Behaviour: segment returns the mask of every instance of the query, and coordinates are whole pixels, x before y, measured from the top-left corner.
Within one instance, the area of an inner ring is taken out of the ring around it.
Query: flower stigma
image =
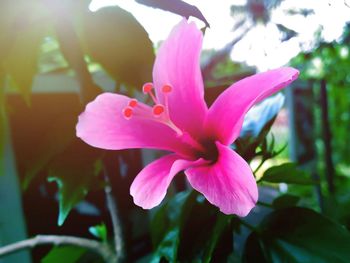
[[[171,120],[169,115],[168,100],[168,96],[172,91],[172,86],[168,84],[164,85],[161,90],[163,94],[164,100],[163,104],[159,102],[155,95],[153,91],[154,87],[152,83],[145,83],[142,88],[144,94],[149,95],[155,104],[152,108],[139,102],[135,99],[131,99],[123,110],[123,115],[126,120],[130,120],[131,118],[136,117],[145,119],[149,119],[163,124],[169,127],[176,132],[178,136],[183,136],[183,131],[174,124]]]
[[[160,123],[165,125],[172,129],[183,142],[189,145],[197,151],[195,152],[199,152],[206,153],[206,148],[201,144],[194,139],[186,132],[177,127],[171,119],[169,113],[168,101],[168,97],[171,93],[173,89],[171,85],[167,84],[162,87],[161,90],[163,97],[163,103],[160,103],[154,93],[154,87],[152,83],[145,83],[142,88],[143,93],[151,97],[151,98],[154,103],[153,107],[140,103],[134,98],[130,100],[127,105],[122,111],[123,117],[127,120],[134,118],[139,118],[146,119]]]

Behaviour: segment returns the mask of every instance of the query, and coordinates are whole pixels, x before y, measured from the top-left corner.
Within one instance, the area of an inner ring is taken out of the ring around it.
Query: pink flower
[[[249,165],[229,146],[239,135],[245,113],[256,103],[284,87],[297,78],[298,70],[286,67],[254,75],[235,83],[221,94],[209,109],[204,100],[204,91],[199,62],[203,36],[200,30],[193,24],[183,19],[173,30],[158,52],[153,70],[153,83],[146,83],[143,87],[144,93],[152,97],[154,103],[153,107],[125,96],[111,93],[104,93],[87,105],[85,111],[80,115],[77,127],[77,136],[92,146],[105,149],[118,150],[132,148],[149,148],[165,150],[173,152],[149,164],[138,174],[131,186],[130,192],[136,204],[148,210],[161,203],[174,176],[181,171],[185,172],[187,178],[192,187],[203,194],[209,202],[219,207],[223,213],[246,216],[255,205],[258,198],[257,185]]]

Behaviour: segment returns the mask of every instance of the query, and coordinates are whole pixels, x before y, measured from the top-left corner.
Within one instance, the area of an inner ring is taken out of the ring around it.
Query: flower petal
[[[249,166],[242,157],[228,147],[218,142],[216,144],[218,149],[219,155],[217,162],[214,164],[201,166],[185,170],[185,173],[192,187],[203,194],[209,202],[219,207],[222,212],[226,214],[236,214],[239,216],[246,216],[255,205],[258,198],[258,191],[256,182]]]
[[[77,136],[87,143],[95,147],[105,149],[116,150],[134,148],[154,148],[178,152],[186,155],[186,146],[178,140],[175,132],[167,126],[151,120],[135,116],[129,120],[125,119],[122,112],[130,100],[128,97],[116,94],[109,93],[105,93],[100,95],[92,102],[87,105],[85,111],[79,116],[79,120],[76,129]]]
[[[179,172],[189,167],[194,166],[202,164],[206,161],[200,159],[196,161],[192,161],[182,160],[179,156],[175,154],[170,154],[172,155],[167,155],[153,162],[144,168],[137,176],[134,180],[132,184],[130,189],[130,193],[133,197],[135,204],[140,206],[145,209],[149,209],[159,205],[164,198],[166,194],[168,188],[174,176]]]
[[[193,135],[198,134],[203,126],[203,122],[207,111],[207,107],[204,101],[204,95],[203,82],[199,63],[203,35],[193,22],[188,24],[187,19],[183,19],[172,31],[167,39],[163,42],[157,54],[153,70],[153,79],[158,98],[163,105],[165,101],[161,88],[166,84],[170,84],[173,88],[171,93],[167,93],[170,117],[177,126]]]
[[[299,73],[295,68],[285,67],[257,74],[246,78],[234,84],[222,93],[216,100],[210,108],[205,123],[205,128],[207,132],[207,136],[211,137],[226,145],[232,143],[238,136],[240,132],[244,118],[245,113],[256,103],[271,95],[289,84],[297,78]]]

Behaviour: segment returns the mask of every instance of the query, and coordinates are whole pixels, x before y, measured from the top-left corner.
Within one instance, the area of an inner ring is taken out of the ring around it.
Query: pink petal
[[[233,142],[239,135],[242,125],[245,113],[256,103],[278,91],[289,84],[297,78],[299,73],[295,68],[286,67],[257,74],[246,78],[234,84],[226,90],[218,97],[209,110],[205,124],[205,128],[209,137],[212,137],[227,145]]]
[[[190,161],[179,159],[180,158],[177,154],[172,154],[163,157],[153,162],[144,168],[137,176],[133,182],[130,189],[130,193],[133,197],[135,204],[140,206],[145,209],[149,209],[159,205],[164,198],[166,194],[168,188],[174,176],[179,172],[191,166],[194,166],[206,162],[200,159],[196,161]]]
[[[228,147],[218,142],[216,143],[219,154],[218,161],[214,164],[201,166],[187,169],[185,172],[189,181],[193,188],[202,193],[210,203],[219,207],[222,212],[226,214],[236,214],[239,216],[246,216],[255,205],[258,198],[258,191],[256,182],[249,166],[242,157]]]
[[[207,107],[204,101],[204,96],[203,83],[199,62],[203,36],[201,32],[194,23],[188,24],[187,20],[183,19],[172,31],[167,39],[162,44],[157,54],[153,70],[153,79],[159,100],[164,104],[164,98],[161,89],[165,84],[169,84],[173,87],[172,91],[168,96],[170,116],[173,122],[179,127],[193,135],[198,134],[201,130],[204,118],[207,111]]]
[[[154,148],[178,152],[186,155],[186,146],[179,141],[175,132],[168,127],[157,122],[147,119],[134,116],[129,120],[124,119],[122,112],[130,100],[128,97],[116,94],[108,93],[101,94],[92,102],[87,105],[85,111],[79,116],[79,120],[76,129],[77,136],[87,143],[95,147],[106,149],[116,150],[134,148]]]

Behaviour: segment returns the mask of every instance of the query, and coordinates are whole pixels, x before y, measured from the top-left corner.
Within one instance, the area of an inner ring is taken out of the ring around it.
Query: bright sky
[[[249,65],[254,65],[261,71],[282,66],[284,65],[302,49],[308,49],[312,43],[316,32],[321,27],[323,28],[322,37],[328,41],[331,41],[339,38],[346,22],[350,20],[350,7],[349,0],[305,0],[301,1],[289,0],[285,0],[277,9],[272,12],[271,21],[266,27],[261,25],[254,28],[236,45],[231,55],[232,59],[236,61],[245,62]],[[204,42],[204,48],[209,48],[220,49],[235,38],[239,33],[231,31],[235,21],[230,14],[230,7],[232,3],[239,4],[244,4],[246,0],[222,0],[218,1],[206,0],[186,0],[185,2],[198,6],[212,27],[206,31]],[[135,17],[144,27],[149,34],[151,40],[155,43],[165,39],[171,30],[181,19],[178,15],[141,5],[132,0],[92,0],[90,8],[93,11],[108,5],[117,5],[132,13]],[[299,33],[297,37],[285,42],[280,42],[281,34],[274,23],[282,24]],[[306,18],[299,15],[291,16],[286,14],[286,9],[307,8],[314,9],[314,15],[311,15]],[[204,25],[200,20],[192,19],[201,27]]]

